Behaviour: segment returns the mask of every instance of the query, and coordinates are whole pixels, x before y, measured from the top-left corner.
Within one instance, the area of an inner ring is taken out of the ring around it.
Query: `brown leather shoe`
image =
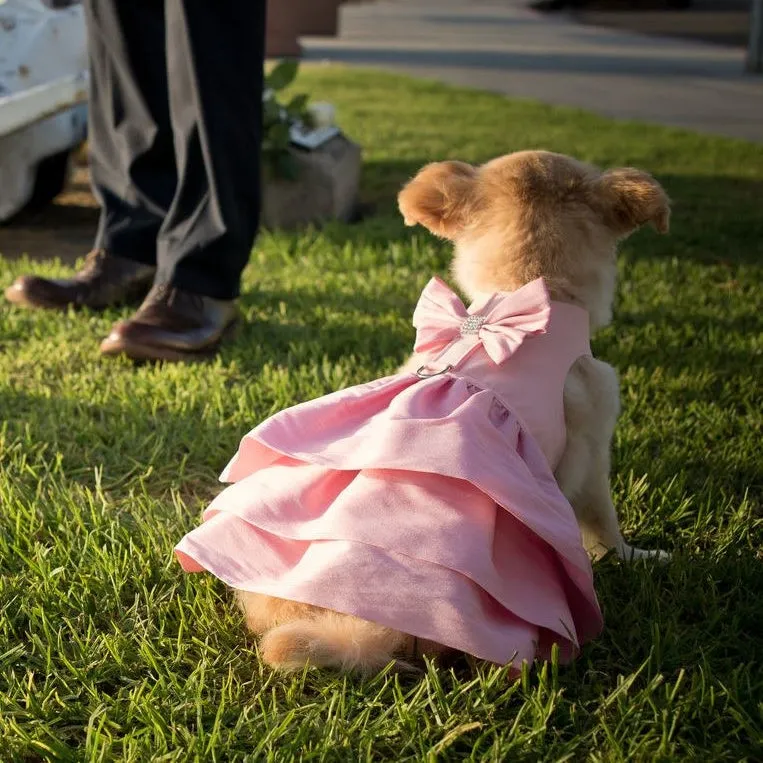
[[[144,297],[150,288],[155,274],[155,268],[132,260],[108,254],[101,250],[96,250],[87,255],[83,268],[70,279],[50,279],[29,275],[21,276],[5,290],[5,296],[11,303],[30,307],[64,309],[70,305],[100,310],[109,306],[138,301]]]
[[[152,288],[143,303],[133,317],[115,325],[108,337],[101,344],[101,352],[106,355],[124,354],[134,360],[188,361],[207,357],[216,352],[220,342],[233,328],[238,316],[234,301],[217,300],[188,292],[168,285],[159,285]]]

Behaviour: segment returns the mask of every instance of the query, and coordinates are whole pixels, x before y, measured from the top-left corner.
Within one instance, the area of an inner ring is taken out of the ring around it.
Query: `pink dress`
[[[430,280],[414,313],[420,368],[352,387],[290,408],[266,420],[246,435],[220,480],[231,483],[206,509],[203,524],[183,537],[175,551],[186,572],[208,570],[230,586],[348,613],[501,664],[548,657],[555,642],[564,661],[601,630],[602,618],[592,582],[592,571],[571,506],[558,488],[552,473],[565,447],[563,384],[572,362],[589,352],[588,314],[576,306],[551,301],[540,278],[514,292],[487,295],[467,309],[440,279]]]

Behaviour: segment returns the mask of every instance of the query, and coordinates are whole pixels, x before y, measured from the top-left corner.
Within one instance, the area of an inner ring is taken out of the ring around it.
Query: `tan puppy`
[[[453,276],[471,299],[481,292],[512,291],[542,276],[553,299],[583,306],[590,315],[592,331],[611,321],[616,278],[616,249],[618,242],[648,222],[663,234],[669,230],[669,200],[660,185],[648,174],[628,167],[604,172],[571,158],[550,152],[524,151],[498,158],[478,168],[455,160],[427,165],[399,193],[399,206],[407,225],[419,224],[454,243]],[[572,367],[565,382],[564,401],[567,432],[566,449],[555,473],[559,486],[574,508],[588,551],[597,558],[612,549],[621,559],[668,558],[667,553],[633,548],[623,540],[610,492],[609,478],[611,441],[619,409],[618,379],[612,366],[590,357],[582,357]],[[438,645],[418,642],[405,634],[353,617],[248,592],[237,592],[250,629],[262,635],[261,654],[265,662],[282,669],[299,669],[307,663],[366,672],[376,670],[395,658],[443,651]],[[415,356],[403,368],[414,371],[421,363]]]

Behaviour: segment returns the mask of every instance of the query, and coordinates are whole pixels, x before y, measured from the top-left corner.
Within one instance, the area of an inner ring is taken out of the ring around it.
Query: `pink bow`
[[[549,296],[542,278],[536,279],[515,291],[490,295],[472,304],[468,311],[455,293],[440,278],[434,277],[429,282],[422,293],[413,315],[413,324],[417,331],[414,351],[419,352],[438,351],[458,339],[472,335],[480,342],[493,362],[499,364],[505,361],[522,343],[527,336],[545,333],[550,314]]]

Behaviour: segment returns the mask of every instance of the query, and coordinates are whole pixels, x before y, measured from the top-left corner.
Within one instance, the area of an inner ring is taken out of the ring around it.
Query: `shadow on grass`
[[[736,60],[714,62],[710,65],[688,57],[682,58],[654,53],[646,57],[640,51],[630,52],[626,49],[619,50],[615,55],[595,54],[583,51],[556,52],[551,56],[546,50],[518,50],[506,51],[484,50],[424,49],[396,47],[392,49],[368,45],[361,48],[338,47],[328,43],[311,45],[305,56],[308,61],[330,60],[335,63],[367,67],[394,66],[411,72],[419,68],[456,67],[463,70],[495,70],[506,72],[580,73],[595,75],[605,71],[609,75],[652,77],[657,78],[668,76],[698,76],[733,82],[742,81],[743,74]]]
[[[628,673],[653,656],[658,670],[671,671],[704,663],[712,665],[715,672],[731,677],[740,666],[763,660],[763,640],[755,635],[761,615],[761,601],[751,592],[763,590],[763,568],[759,555],[749,548],[729,548],[717,556],[675,548],[673,560],[663,566],[641,562],[631,565],[607,558],[594,567],[597,591],[605,618],[605,631],[585,650],[593,667],[603,661],[613,669]]]
[[[602,341],[605,347],[598,355],[624,371],[626,366],[633,366],[675,377],[688,373],[713,372],[715,386],[720,395],[723,386],[735,382],[741,372],[747,376],[756,360],[745,347],[733,346],[731,342],[709,342],[708,338],[724,332],[729,336],[754,337],[763,332],[763,316],[751,312],[728,320],[711,316],[703,316],[689,308],[679,309],[667,308],[634,314],[626,312],[616,312],[611,329]],[[667,325],[684,338],[673,342],[684,342],[680,347],[669,348],[660,342],[660,332]],[[629,345],[625,353],[616,345],[620,339],[635,334],[640,340]],[[683,392],[685,403],[690,403],[700,394],[688,389]]]
[[[68,481],[93,489],[96,484],[95,470],[102,470],[102,487],[117,494],[137,485],[144,476],[150,493],[152,484],[159,485],[161,491],[186,485],[201,489],[208,497],[218,488],[217,477],[237,447],[243,432],[238,428],[207,417],[201,405],[191,406],[181,415],[165,409],[151,409],[149,401],[125,400],[96,403],[89,400],[41,396],[7,387],[0,387],[0,410],[6,412],[3,433],[6,449],[3,455],[3,470],[19,485],[25,486],[33,493],[38,487],[44,489],[49,478],[56,474]]]
[[[289,309],[294,308],[296,316],[309,314],[316,310],[339,315],[355,312],[374,318],[389,311],[399,312],[404,319],[412,318],[417,297],[412,301],[408,295],[402,293],[392,284],[375,288],[373,295],[333,292],[329,289],[324,291],[315,288],[294,286],[262,289],[242,296],[244,306],[249,306],[268,311],[277,311],[280,304],[285,304]],[[254,336],[271,341],[271,335],[294,339],[309,333],[311,341],[321,340],[322,335],[316,337],[314,327],[309,326],[301,327],[268,322],[247,324],[244,328],[245,336]],[[342,336],[342,326],[332,326],[330,331]],[[357,332],[348,327],[348,336],[357,340]],[[342,350],[346,351],[351,348],[345,345]],[[429,278],[428,273],[422,283]]]
[[[95,207],[70,201],[66,204],[51,204],[33,212],[24,213],[11,222],[0,226],[0,254],[7,259],[16,259],[26,255],[35,260],[41,261],[58,259],[68,265],[72,265],[92,248],[98,223],[99,213]]]

